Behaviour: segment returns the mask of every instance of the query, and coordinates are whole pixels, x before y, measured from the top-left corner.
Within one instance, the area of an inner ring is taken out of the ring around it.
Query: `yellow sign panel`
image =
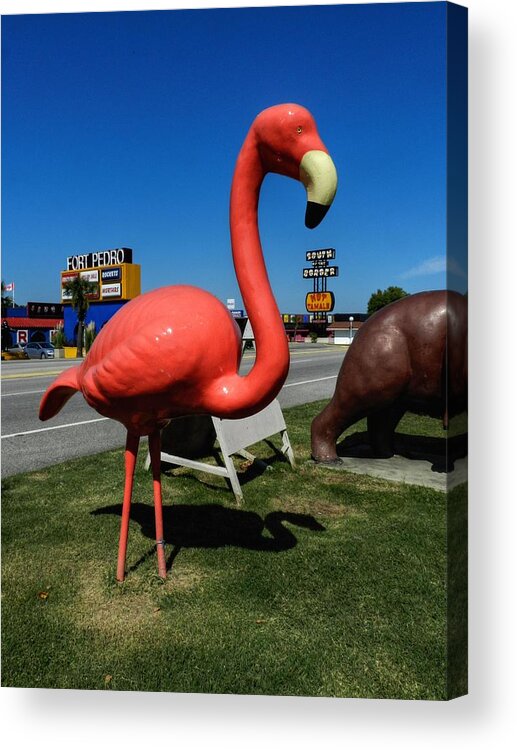
[[[306,295],[306,308],[308,312],[329,312],[333,310],[335,301],[333,292],[313,292]]]
[[[96,284],[96,291],[88,297],[93,301],[106,301],[129,300],[141,294],[141,265],[131,263],[121,263],[120,265],[91,268],[78,271],[61,271],[61,298],[63,303],[69,302],[70,298],[63,286],[65,282],[77,277],[78,275]]]

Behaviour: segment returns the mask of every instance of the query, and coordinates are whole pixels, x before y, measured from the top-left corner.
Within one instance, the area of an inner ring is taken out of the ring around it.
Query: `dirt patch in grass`
[[[67,610],[72,613],[74,623],[78,628],[89,630],[93,629],[106,634],[114,635],[122,632],[134,635],[153,622],[153,611],[156,607],[155,598],[149,590],[136,589],[130,585],[114,589],[108,594],[106,586],[105,573],[93,563],[84,567],[80,575],[78,590],[73,607]]]
[[[317,516],[338,517],[364,517],[366,514],[351,506],[343,505],[336,505],[335,503],[320,501],[314,501],[308,504],[307,509],[308,511]]]
[[[165,588],[172,587],[176,593],[176,591],[187,591],[198,587],[207,578],[208,574],[200,569],[193,565],[187,565],[183,564],[180,568],[179,565],[173,566],[173,570],[169,573]]]
[[[334,502],[316,499],[298,495],[285,495],[285,494],[273,501],[272,505],[275,510],[283,510],[291,512],[330,517],[356,517],[366,515],[360,511],[356,507],[344,504],[338,504]]]
[[[399,494],[404,492],[406,486],[402,483],[398,483],[371,476],[364,474],[358,474],[344,470],[325,469],[316,465],[311,462],[307,462],[301,469],[309,475],[310,475],[318,482],[324,481],[326,486],[340,486],[345,492],[347,488],[351,488],[359,492],[369,492],[376,491],[383,492],[388,491],[393,494]]]
[[[179,567],[168,573],[167,579],[163,582],[153,574],[144,579],[133,574],[127,576],[125,582],[114,586],[112,580],[107,580],[106,571],[91,563],[81,572],[78,591],[73,608],[66,610],[73,615],[73,624],[80,629],[99,632],[103,635],[122,637],[122,632],[126,640],[132,640],[147,631],[149,627],[154,626],[162,610],[160,604],[164,596],[186,591],[198,587],[207,574],[193,565]]]
[[[50,476],[48,472],[35,472],[31,474],[31,479],[38,481],[44,481],[50,478],[48,477]]]

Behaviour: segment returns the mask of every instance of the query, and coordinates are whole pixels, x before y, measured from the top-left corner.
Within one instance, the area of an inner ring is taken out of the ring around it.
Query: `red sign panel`
[[[98,271],[87,271],[79,273],[77,272],[72,271],[68,272],[63,272],[61,275],[62,290],[61,288],[61,298],[63,302],[71,301],[71,294],[64,289],[64,283],[76,278],[80,275],[93,283],[98,279],[98,275]],[[86,295],[89,300],[99,300],[99,285],[97,284],[93,293]],[[97,274],[96,277],[91,276],[92,273]]]

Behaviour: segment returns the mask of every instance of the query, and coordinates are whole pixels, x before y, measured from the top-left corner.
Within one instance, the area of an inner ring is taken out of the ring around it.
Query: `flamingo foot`
[[[125,573],[125,566],[131,502],[135,469],[140,437],[128,432],[126,441],[125,458],[125,483],[120,534],[116,579],[121,582],[124,581]]]
[[[157,549],[158,571],[159,576],[164,579],[166,578],[165,543],[163,536],[163,518],[162,503],[161,480],[161,449],[160,434],[159,430],[156,430],[149,435],[149,450],[153,479],[154,506],[155,514],[155,524]]]

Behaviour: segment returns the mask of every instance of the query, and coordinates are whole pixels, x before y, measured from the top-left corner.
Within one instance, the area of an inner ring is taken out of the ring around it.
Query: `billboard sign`
[[[328,249],[312,250],[306,252],[306,260],[311,262],[324,260],[326,261],[330,260],[334,260],[336,256],[336,252],[334,248],[326,248]]]
[[[119,267],[112,268],[102,269],[101,274],[101,278],[102,282],[116,282],[121,280],[121,268]]]
[[[63,318],[63,305],[59,303],[28,302],[27,307],[27,315],[31,318]]]
[[[93,283],[98,283],[99,279],[99,274],[98,270],[89,270],[87,271],[81,271],[79,275],[80,275],[80,277],[85,279]]]
[[[303,278],[317,278],[338,277],[339,267],[335,266],[328,266],[324,267],[319,267],[303,268]]]
[[[61,291],[61,297],[62,301],[70,301],[72,296],[70,292],[65,289],[63,285],[68,281],[70,281],[78,277],[78,275],[95,284],[97,284],[95,290],[86,296],[90,300],[99,300],[98,270],[90,270],[88,271],[84,271],[79,274],[76,272],[61,272],[61,282],[62,286]]]
[[[103,299],[109,297],[121,297],[121,283],[115,283],[113,284],[103,284],[101,290]]]
[[[80,254],[67,257],[66,271],[77,271],[85,269],[102,267],[107,266],[119,265],[123,263],[132,263],[132,248],[120,248],[116,249]]]
[[[308,312],[329,312],[333,310],[335,302],[334,293],[326,291],[324,292],[311,292],[306,295],[306,308]]]
[[[124,300],[132,299],[141,293],[140,272],[140,265],[132,263],[125,263],[120,265],[86,269],[78,271],[61,271],[61,300],[66,303],[71,301],[71,295],[63,288],[66,282],[80,276],[95,285],[95,293],[88,295],[88,299],[95,301],[102,301],[117,297]]]

